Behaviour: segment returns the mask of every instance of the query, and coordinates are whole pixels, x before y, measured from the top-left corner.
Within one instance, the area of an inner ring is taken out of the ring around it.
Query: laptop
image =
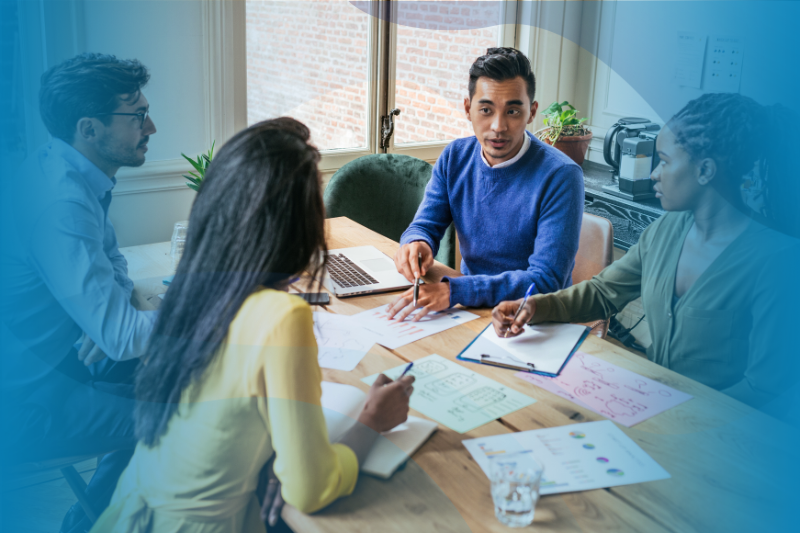
[[[336,296],[340,298],[406,289],[414,285],[402,275],[398,273],[393,260],[373,246],[362,246],[349,248],[329,250],[327,258],[327,272],[322,285]]]

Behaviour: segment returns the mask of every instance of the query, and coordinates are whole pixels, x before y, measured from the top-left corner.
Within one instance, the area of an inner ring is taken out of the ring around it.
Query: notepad
[[[390,478],[397,469],[402,465],[422,446],[438,427],[436,423],[416,417],[410,416],[406,422],[383,434],[378,438],[360,469],[364,473],[385,479]],[[338,442],[356,421],[362,409],[366,397],[365,393],[353,386],[329,382],[322,382],[322,406],[330,441]]]
[[[589,328],[583,325],[555,323],[545,323],[526,327],[519,336],[506,338],[498,337],[491,324],[457,357],[462,360],[514,367],[545,375],[554,376],[558,374],[586,336]]]

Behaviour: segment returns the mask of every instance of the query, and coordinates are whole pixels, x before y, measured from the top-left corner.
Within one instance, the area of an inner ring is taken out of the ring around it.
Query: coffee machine
[[[614,177],[614,183],[603,186],[603,190],[616,196],[636,201],[655,197],[650,178],[650,174],[659,161],[655,145],[660,126],[644,118],[628,117],[621,119],[608,130],[604,140],[604,160],[611,166]]]

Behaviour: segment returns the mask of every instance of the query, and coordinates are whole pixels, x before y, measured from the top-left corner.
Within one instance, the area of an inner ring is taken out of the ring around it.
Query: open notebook
[[[431,435],[439,426],[434,422],[410,416],[406,422],[388,432],[383,433],[376,441],[365,462],[359,467],[362,472],[381,478],[388,479]],[[337,442],[356,421],[360,413],[366,397],[365,393],[353,386],[322,381],[322,405],[330,441]]]

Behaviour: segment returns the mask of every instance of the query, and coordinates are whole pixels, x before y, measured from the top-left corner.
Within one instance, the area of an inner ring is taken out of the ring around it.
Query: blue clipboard
[[[491,351],[479,346],[482,342],[489,343],[496,352],[497,346],[488,341],[481,341],[483,335],[492,325],[490,324],[477,336],[473,339],[470,343],[456,358],[462,361],[479,364],[483,364],[516,370],[549,377],[555,377],[559,375],[577,351],[590,332],[590,328],[587,327],[582,335],[567,357],[557,373],[550,373],[538,371],[533,368],[511,364],[506,359],[502,362],[489,360],[479,357],[478,359],[462,357],[463,354],[472,351],[480,352]]]

